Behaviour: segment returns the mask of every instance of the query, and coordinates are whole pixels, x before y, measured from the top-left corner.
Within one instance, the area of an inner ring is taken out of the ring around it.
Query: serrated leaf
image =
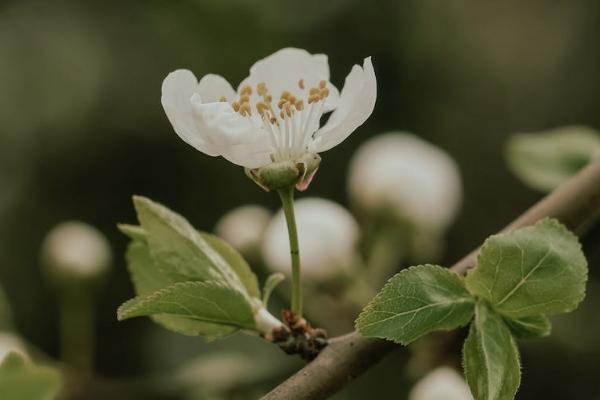
[[[126,254],[127,266],[137,295],[148,295],[168,286],[175,283],[157,267],[149,252],[146,242],[132,241],[129,245]],[[175,332],[191,336],[202,335],[212,339],[235,332],[236,328],[231,326],[214,324],[200,321],[181,316],[162,314],[150,316],[153,320],[168,329]]]
[[[513,135],[507,143],[506,154],[507,163],[513,172],[528,185],[540,191],[550,191],[574,175],[591,160],[594,155],[600,151],[600,135],[595,130],[581,126],[567,126],[540,133],[526,133]]]
[[[551,323],[547,316],[541,315],[535,316],[523,317],[516,319],[508,318],[504,317],[504,321],[509,328],[512,334],[517,338],[524,339],[545,337],[549,335],[551,331]]]
[[[445,268],[432,265],[421,265],[404,270],[392,277],[379,293],[365,308],[356,321],[356,328],[363,336],[383,338],[404,344],[407,344],[432,331],[453,329],[467,324],[473,316],[474,300],[465,287],[462,278]]]
[[[512,318],[563,313],[575,309],[584,296],[587,277],[587,262],[577,238],[555,219],[544,219],[532,226],[520,229],[510,233],[494,235],[486,240],[478,257],[478,266],[468,274],[465,280],[467,287],[472,294],[488,300],[502,314]]]
[[[272,292],[279,284],[285,280],[285,276],[282,272],[278,272],[270,275],[265,282],[263,289],[263,298],[262,303],[267,307],[269,299]]]
[[[252,271],[250,267],[243,257],[236,249],[220,238],[209,233],[198,231],[197,232],[215,251],[221,255],[237,275],[248,292],[253,297],[260,298],[260,290],[256,276]],[[140,226],[125,224],[118,224],[119,230],[133,240],[147,243],[147,232]],[[173,282],[169,280],[165,285]]]
[[[222,239],[214,235],[203,232],[199,232],[204,239],[223,257],[236,274],[252,298],[260,298],[261,296],[260,290],[257,278],[244,258],[236,249]]]
[[[504,323],[500,315],[496,313],[483,301],[479,301],[476,307],[475,318],[463,347],[463,360],[466,379],[475,400],[512,400],[515,395],[520,384],[520,366],[518,350],[513,338],[508,328]]]
[[[252,296],[250,292],[256,293],[258,286],[247,289],[238,274],[243,266],[232,267],[222,255],[207,241],[205,237],[193,228],[186,219],[167,208],[144,197],[134,196],[134,203],[141,226],[145,232],[152,258],[171,279],[182,282],[189,281],[216,281],[224,284],[246,296]],[[230,258],[232,253],[227,250]]]
[[[10,353],[4,359],[0,365],[0,392],[2,400],[52,400],[56,398],[61,385],[61,378],[59,373],[54,369],[47,367],[38,366],[26,360],[20,355],[16,353]]]
[[[119,320],[135,317],[167,314],[213,324],[231,326],[240,329],[255,329],[254,313],[250,304],[245,296],[223,284],[215,281],[205,282],[192,281],[188,282],[178,282],[148,295],[139,296],[126,302],[118,308],[117,315]]]

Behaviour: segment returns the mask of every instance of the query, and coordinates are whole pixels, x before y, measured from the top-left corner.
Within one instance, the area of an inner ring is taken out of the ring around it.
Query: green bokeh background
[[[449,235],[445,260],[449,265],[541,197],[525,187],[505,168],[502,151],[507,136],[514,132],[539,130],[567,124],[583,124],[600,129],[600,3],[593,0],[552,1],[548,0],[520,1],[354,0],[306,1],[249,0],[143,1],[5,1],[0,4],[0,280],[13,307],[17,327],[28,340],[51,355],[57,355],[57,305],[49,289],[44,285],[39,268],[39,246],[47,230],[64,219],[79,219],[95,225],[107,235],[114,250],[115,267],[99,299],[97,372],[108,379],[126,379],[169,370],[200,348],[227,349],[265,346],[255,339],[204,345],[200,339],[179,338],[142,319],[116,323],[116,306],[133,295],[122,257],[127,241],[115,228],[115,222],[134,222],[131,194],[144,194],[182,213],[199,228],[210,231],[221,214],[243,203],[256,203],[277,209],[276,195],[262,193],[235,165],[201,154],[176,137],[160,105],[160,85],[167,72],[186,67],[200,76],[209,72],[221,74],[236,86],[254,61],[289,45],[329,55],[333,83],[340,87],[351,66],[372,55],[379,86],[377,105],[371,118],[341,145],[323,155],[322,166],[308,193],[348,204],[345,189],[347,164],[355,149],[369,137],[390,130],[408,130],[448,151],[458,162],[464,182],[464,207]],[[519,399],[600,398],[597,370],[600,358],[600,294],[596,266],[600,256],[600,231],[597,227],[584,241],[592,276],[588,297],[579,312],[557,321],[553,338],[523,345],[524,380]],[[395,367],[398,355],[370,373],[338,398],[402,398],[408,387],[394,388],[403,372]],[[285,357],[276,352],[270,358]]]

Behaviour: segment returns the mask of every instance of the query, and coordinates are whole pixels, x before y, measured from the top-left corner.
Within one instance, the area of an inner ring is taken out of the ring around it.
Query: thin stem
[[[91,295],[82,288],[67,288],[61,295],[60,324],[61,357],[64,362],[80,369],[85,372],[91,371],[93,364],[93,349],[94,335],[93,324],[94,312]]]
[[[292,272],[292,294],[291,311],[295,314],[300,317],[302,316],[302,291],[300,273],[300,260],[298,238],[293,202],[294,198],[294,186],[286,189],[282,189],[278,191],[282,204],[288,229]]]

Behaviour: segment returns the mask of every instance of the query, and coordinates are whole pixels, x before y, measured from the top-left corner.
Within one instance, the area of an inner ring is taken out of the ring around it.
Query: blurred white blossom
[[[359,227],[353,216],[343,207],[331,201],[319,198],[302,198],[295,203],[295,211],[298,231],[302,270],[303,276],[309,279],[326,279],[337,273],[350,270],[355,259],[355,247],[360,235]],[[264,257],[268,266],[277,271],[290,275],[291,271],[289,242],[284,213],[280,210],[271,220],[266,230],[262,248]]]
[[[77,221],[69,221],[58,224],[48,233],[42,245],[42,260],[50,275],[62,277],[93,278],[101,275],[107,271],[111,262],[111,253],[108,241],[100,231],[90,225]]]
[[[467,385],[462,376],[452,368],[448,367],[438,367],[415,384],[410,393],[408,399],[411,400],[474,400]]]
[[[236,92],[222,76],[211,74],[205,75],[199,82],[190,70],[178,70],[169,74],[163,82],[161,102],[175,131],[184,141],[203,153],[213,156],[222,156],[233,163],[249,168],[257,168],[276,162],[301,160],[306,153],[319,153],[330,149],[340,143],[368,118],[374,107],[376,96],[376,81],[370,57],[365,59],[362,67],[355,65],[347,77],[341,93],[329,80],[329,68],[327,56],[320,54],[313,55],[302,49],[284,48],[257,62],[250,69],[250,75],[242,81]],[[320,120],[323,114],[334,111],[325,125],[320,128]]]
[[[462,194],[461,181],[457,165],[451,157],[442,150],[409,133],[399,132],[389,132],[369,140],[361,146],[351,160],[348,183],[348,190],[352,201],[361,209],[372,212],[386,208],[393,210],[398,216],[406,219],[423,230],[436,232],[446,229],[456,216],[460,206]]]
[[[9,353],[14,352],[18,353],[27,358],[28,358],[24,343],[19,337],[13,334],[6,332],[0,332],[0,363]]]
[[[271,217],[271,212],[267,209],[258,205],[244,205],[228,212],[220,218],[215,227],[215,233],[241,252],[245,254],[251,253],[260,248],[263,235],[266,227]]]

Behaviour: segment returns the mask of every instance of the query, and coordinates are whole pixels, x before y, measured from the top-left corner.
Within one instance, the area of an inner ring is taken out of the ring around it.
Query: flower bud
[[[318,198],[305,198],[298,200],[295,204],[295,212],[299,241],[300,256],[302,269],[302,276],[308,279],[319,280],[329,278],[340,272],[347,271],[352,268],[355,257],[355,248],[359,235],[359,226],[353,217],[346,209],[331,201]],[[263,255],[268,266],[274,270],[290,275],[291,271],[289,241],[284,213],[280,210],[271,220],[265,232],[262,250]]]
[[[417,382],[410,392],[408,399],[411,400],[474,400],[467,385],[461,375],[453,369],[449,367],[439,367],[428,374],[423,378]]]
[[[244,205],[228,212],[220,218],[215,227],[215,233],[245,255],[253,254],[259,251],[264,231],[268,223],[271,216],[270,211],[263,207],[258,205]]]
[[[299,160],[293,160],[270,163],[262,167],[254,169],[245,169],[246,175],[262,188],[266,191],[284,189],[295,186],[298,190],[303,191],[308,187],[312,179],[318,168],[321,159],[319,155],[314,153],[304,154]]]
[[[393,132],[380,135],[368,141],[359,148],[351,161],[348,182],[348,189],[351,200],[361,209],[371,213],[388,209],[401,218],[407,220],[419,228],[429,231],[441,231],[447,228],[456,216],[461,202],[461,181],[456,163],[442,150],[411,134],[399,132]]]
[[[17,336],[7,332],[0,332],[0,364],[3,360],[9,353],[14,352],[21,354],[24,358],[28,358],[27,351],[26,353],[25,345],[21,339]]]
[[[111,261],[111,254],[109,244],[107,240],[100,231],[90,225],[76,221],[68,221],[60,224],[53,228],[47,235],[42,245],[42,260],[47,273],[51,278],[60,281],[67,279],[94,279],[104,274],[109,268]]]

